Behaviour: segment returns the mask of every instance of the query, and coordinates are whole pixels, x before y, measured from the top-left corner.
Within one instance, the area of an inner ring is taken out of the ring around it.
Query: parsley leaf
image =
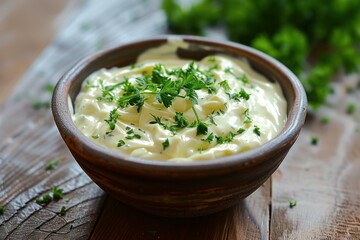
[[[49,162],[45,164],[45,169],[48,170],[52,170],[56,168],[58,164],[58,159],[54,159]]]
[[[162,141],[163,150],[164,150],[170,146],[170,144],[168,138],[163,142]]]

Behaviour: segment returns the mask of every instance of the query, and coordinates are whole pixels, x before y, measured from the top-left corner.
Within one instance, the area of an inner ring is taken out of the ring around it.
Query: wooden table
[[[43,88],[48,84],[54,84],[65,71],[79,59],[96,51],[136,39],[166,33],[166,18],[160,7],[160,0],[108,1],[14,0],[0,0],[0,100],[3,104],[0,108],[0,205],[5,206],[4,214],[0,216],[0,239],[194,239],[350,239],[360,239],[360,113],[359,109],[352,115],[345,113],[348,102],[360,103],[360,90],[355,87],[353,92],[347,93],[348,86],[355,86],[359,75],[339,76],[333,83],[335,92],[329,99],[329,103],[317,112],[310,113],[300,137],[280,167],[270,179],[252,195],[232,208],[210,216],[190,219],[169,219],[148,215],[126,206],[107,195],[88,178],[76,163],[64,145],[53,122],[50,110],[45,107],[33,109],[33,102],[48,103],[51,94]],[[64,189],[64,198],[44,206],[37,204],[36,199],[50,192],[54,186]],[[54,159],[58,159],[58,166],[53,170],[46,170],[44,165]],[[314,135],[319,138],[318,145],[311,145],[311,139]],[[63,217],[59,212],[63,205],[68,210]],[[321,120],[326,115],[331,120],[325,125]],[[296,206],[290,208],[289,203],[292,199],[296,201]]]

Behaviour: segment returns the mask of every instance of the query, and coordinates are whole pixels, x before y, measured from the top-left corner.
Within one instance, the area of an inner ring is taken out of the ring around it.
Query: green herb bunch
[[[271,1],[265,0],[254,1],[250,0],[201,0],[185,10],[176,0],[163,0],[163,8],[167,16],[169,28],[178,33],[204,34],[204,28],[215,24],[224,25],[229,39],[252,46],[276,58],[290,68],[301,80],[307,93],[308,99],[311,106],[316,109],[326,102],[326,98],[329,92],[330,78],[342,68],[349,72],[357,71],[360,61],[359,47],[360,39],[360,0],[333,0],[325,1],[299,0],[275,0]]]

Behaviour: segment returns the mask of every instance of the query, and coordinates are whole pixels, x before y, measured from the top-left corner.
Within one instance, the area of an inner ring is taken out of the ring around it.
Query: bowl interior
[[[84,154],[92,154],[99,157],[98,164],[107,163],[110,168],[130,168],[135,169],[141,167],[143,174],[152,172],[154,167],[178,174],[182,172],[195,173],[199,175],[207,174],[207,171],[218,170],[231,171],[231,167],[243,164],[252,164],[258,161],[267,160],[262,157],[266,155],[274,156],[295,141],[304,121],[306,113],[306,96],[302,86],[295,75],[282,64],[276,60],[260,52],[246,46],[229,42],[213,41],[205,38],[186,36],[165,36],[145,40],[125,45],[99,53],[83,60],[77,64],[66,74],[62,78],[56,87],[53,98],[53,111],[55,120],[64,138],[71,139]],[[254,69],[271,80],[279,82],[288,104],[288,119],[284,128],[277,137],[257,148],[243,153],[212,160],[187,163],[177,163],[147,160],[130,157],[113,150],[106,150],[85,137],[77,128],[72,121],[68,105],[68,95],[71,100],[71,104],[74,104],[75,99],[80,90],[82,82],[93,72],[103,68],[120,67],[135,63],[139,55],[148,49],[157,47],[166,43],[170,40],[178,39],[189,44],[186,48],[179,47],[176,52],[180,58],[199,60],[206,56],[218,53],[226,54],[247,59]]]

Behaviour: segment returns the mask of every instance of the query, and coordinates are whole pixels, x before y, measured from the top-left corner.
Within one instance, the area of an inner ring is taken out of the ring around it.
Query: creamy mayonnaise
[[[107,148],[117,150],[139,158],[177,162],[207,160],[243,152],[257,147],[274,138],[282,129],[287,119],[287,104],[279,85],[270,81],[252,69],[246,61],[223,55],[208,56],[192,65],[195,76],[207,86],[194,91],[198,95],[191,99],[185,87],[181,88],[177,96],[170,101],[171,106],[167,106],[157,92],[166,90],[160,89],[162,85],[156,85],[158,89],[145,86],[147,80],[156,81],[153,75],[154,67],[161,70],[161,77],[173,82],[183,80],[172,71],[182,72],[190,71],[191,61],[177,58],[172,51],[169,55],[169,48],[163,47],[146,52],[140,57],[135,65],[121,68],[102,69],[90,75],[84,82],[81,90],[76,99],[73,120],[79,129],[88,137],[98,144]],[[181,116],[186,123],[179,127],[179,120],[175,116]],[[205,124],[206,131],[202,128],[198,129],[198,120]],[[138,101],[137,96],[141,96],[142,100]],[[163,67],[155,66],[162,63]]]

